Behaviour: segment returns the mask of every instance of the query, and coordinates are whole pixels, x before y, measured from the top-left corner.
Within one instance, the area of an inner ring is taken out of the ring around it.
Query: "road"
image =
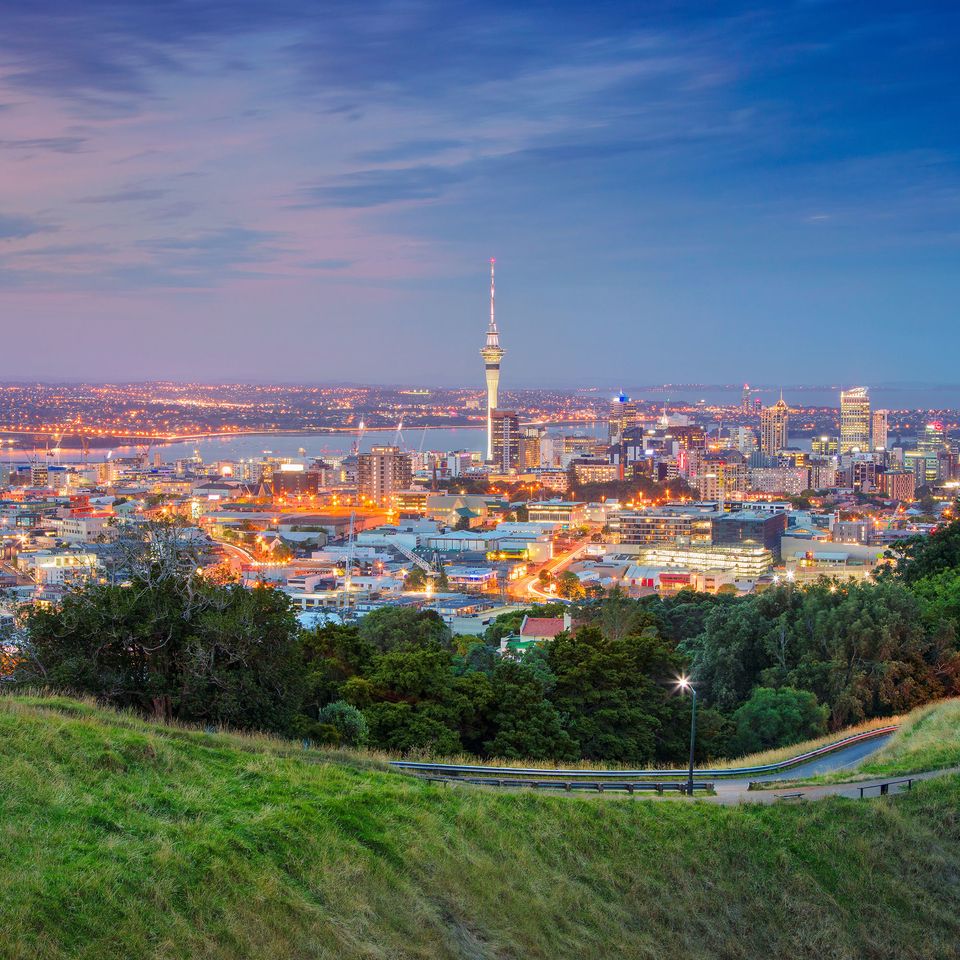
[[[553,574],[559,573],[577,559],[583,553],[590,542],[589,538],[585,538],[576,542],[567,550],[549,560],[537,573],[521,578],[510,585],[509,590],[510,596],[522,600],[534,600],[540,602],[563,602],[553,594],[547,591],[540,590],[537,583],[541,569]]]
[[[818,799],[829,796],[860,797],[861,787],[877,796],[881,783],[902,779],[893,777],[836,784],[824,784],[799,787],[787,785],[789,781],[853,768],[865,758],[883,747],[894,734],[890,727],[883,731],[775,772],[763,772],[758,767],[721,770],[697,770],[696,780],[713,782],[715,794],[696,799],[721,804],[782,802],[786,793],[791,800]],[[401,761],[392,764],[420,775],[437,776],[455,782],[459,776],[501,777],[509,782],[509,789],[522,789],[525,781],[542,788],[546,779],[561,789],[565,780],[591,781],[595,777],[599,783],[628,782],[670,782],[685,779],[685,772],[680,770],[606,771],[576,770],[547,770],[501,767],[487,765],[460,767],[443,764],[429,764]],[[913,776],[914,781],[960,771],[954,770],[934,771]],[[909,788],[903,783],[890,787],[889,793],[897,793]],[[750,790],[751,783],[767,783],[770,789]],[[597,795],[614,796],[608,786],[608,792]],[[775,788],[777,783],[783,783],[782,791]]]
[[[213,540],[214,544],[226,554],[231,568],[239,572],[244,565],[253,564],[257,562],[253,553],[245,548],[229,542],[221,540]]]
[[[857,743],[780,772],[746,778],[741,782],[773,782],[787,780],[794,780],[846,769],[853,767],[866,757],[883,747],[893,734],[888,734]]]

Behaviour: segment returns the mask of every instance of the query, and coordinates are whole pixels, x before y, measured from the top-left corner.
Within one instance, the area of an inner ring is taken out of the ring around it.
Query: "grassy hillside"
[[[859,767],[858,772],[867,775],[897,775],[960,766],[960,699],[954,699],[924,707],[912,712],[897,733],[883,749],[869,758]]]
[[[931,783],[896,801],[829,801],[798,807],[727,808],[701,802],[551,797],[432,786],[357,763],[271,741],[158,727],[71,701],[0,698],[0,956],[7,958],[356,958],[540,958],[663,957],[926,958],[954,956],[960,932],[960,777]]]

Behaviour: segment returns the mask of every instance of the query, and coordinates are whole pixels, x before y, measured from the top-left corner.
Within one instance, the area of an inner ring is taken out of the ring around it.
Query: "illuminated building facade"
[[[761,452],[766,456],[773,457],[788,446],[789,409],[782,396],[773,406],[763,409],[761,415]]]
[[[608,436],[610,443],[618,443],[626,431],[639,425],[639,411],[638,404],[622,393],[611,401],[608,423]]]
[[[411,458],[396,446],[380,446],[374,445],[370,452],[358,455],[358,492],[361,500],[367,500],[378,505],[386,505],[396,492],[409,490],[412,478]]]
[[[517,468],[520,461],[520,445],[521,439],[519,417],[515,411],[495,409],[490,412],[490,421],[492,444],[492,454],[489,459],[497,470],[505,473]]]
[[[901,471],[887,471],[880,478],[882,490],[885,496],[893,500],[904,501],[912,501],[915,495],[916,481],[915,472],[903,470]]]
[[[872,449],[876,451],[881,451],[887,449],[888,435],[888,410],[878,409],[873,412],[871,420]]]
[[[866,387],[855,387],[849,390],[841,391],[840,398],[840,453],[848,453],[855,450],[865,452],[869,450],[871,439],[870,435],[871,425],[869,392]]]

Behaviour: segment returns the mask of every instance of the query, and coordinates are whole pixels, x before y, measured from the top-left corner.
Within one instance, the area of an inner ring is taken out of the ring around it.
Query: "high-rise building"
[[[814,456],[831,456],[837,454],[838,450],[838,441],[836,437],[825,435],[811,439],[811,451]]]
[[[789,409],[781,394],[780,399],[773,406],[763,409],[761,415],[761,452],[766,456],[773,457],[788,446]]]
[[[938,420],[927,423],[922,434],[918,438],[917,450],[926,455],[936,455],[943,449],[945,442],[945,436],[944,425],[941,420]]]
[[[518,468],[523,471],[539,468],[541,464],[541,445],[545,430],[535,427],[529,427],[524,429],[519,442],[519,459]]]
[[[486,457],[488,461],[493,459],[493,436],[492,413],[498,406],[498,393],[501,359],[505,351],[500,347],[498,330],[495,317],[495,258],[490,259],[490,310],[489,323],[485,343],[480,352],[485,364],[485,372],[487,391],[487,446]]]
[[[735,451],[725,451],[718,453],[708,453],[701,460],[697,474],[693,481],[701,498],[705,500],[715,500],[723,502],[732,498],[742,498],[749,489],[749,467],[743,455]]]
[[[387,505],[396,491],[406,490],[410,487],[412,476],[411,458],[396,446],[374,445],[369,453],[359,454],[357,458],[358,491],[361,500],[368,500],[378,505]]]
[[[914,499],[916,480],[914,471],[910,470],[886,471],[880,478],[882,490],[885,496],[895,500],[904,501],[910,501]]]
[[[749,457],[757,450],[757,443],[755,431],[749,427],[737,427],[732,430],[730,435],[732,447],[737,450],[745,456]]]
[[[855,387],[840,393],[840,453],[847,453],[855,450],[865,452],[870,450],[870,433],[871,425],[869,391],[866,387]]]
[[[490,459],[494,465],[495,469],[505,473],[517,468],[520,461],[520,446],[521,436],[519,418],[515,411],[494,409],[491,414],[492,455]]]
[[[888,410],[878,409],[873,412],[871,422],[872,449],[876,451],[885,450],[887,446],[888,432]]]
[[[751,389],[749,385],[745,383],[743,387],[741,408],[743,413],[750,414],[752,409],[751,404]]]
[[[621,392],[617,397],[611,401],[608,425],[608,436],[611,443],[618,443],[626,431],[637,426],[639,422],[638,404]]]

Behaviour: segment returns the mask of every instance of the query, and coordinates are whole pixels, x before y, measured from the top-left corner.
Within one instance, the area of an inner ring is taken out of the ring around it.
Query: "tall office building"
[[[877,409],[872,413],[871,424],[872,449],[876,451],[886,450],[887,446],[888,432],[888,410]]]
[[[638,404],[621,392],[620,394],[611,401],[608,425],[608,436],[610,443],[616,443],[620,441],[626,431],[635,427],[639,424],[639,415]]]
[[[823,457],[836,455],[838,451],[838,438],[827,435],[811,438],[811,452],[813,455]]]
[[[840,393],[840,454],[848,453],[854,450],[865,452],[870,450],[870,433],[871,425],[869,391],[866,387],[855,387]]]
[[[492,415],[498,404],[498,391],[501,359],[505,351],[500,347],[498,330],[495,318],[495,258],[490,259],[490,311],[489,322],[485,343],[480,352],[485,364],[485,371],[487,390],[487,443],[486,460],[493,460],[493,434]]]
[[[782,396],[773,406],[763,409],[761,413],[761,452],[766,456],[775,456],[782,450],[788,447],[789,408]]]
[[[745,383],[743,386],[741,407],[743,413],[750,414],[752,409],[751,404],[751,389],[749,385]]]
[[[520,459],[520,448],[521,436],[519,418],[515,411],[495,409],[491,413],[492,443],[492,455],[491,459],[496,469],[502,472],[508,472],[518,467]]]
[[[529,427],[524,429],[519,442],[519,458],[518,469],[524,471],[537,468],[541,465],[541,448],[542,440],[546,432],[543,428]]]
[[[403,453],[398,446],[374,445],[369,453],[358,454],[357,461],[358,490],[361,500],[368,500],[378,505],[388,505],[392,497],[397,491],[409,489],[412,477],[411,455]]]
[[[936,455],[943,449],[945,442],[945,434],[943,421],[937,420],[926,424],[923,432],[918,438],[917,446],[919,451],[925,455]]]

